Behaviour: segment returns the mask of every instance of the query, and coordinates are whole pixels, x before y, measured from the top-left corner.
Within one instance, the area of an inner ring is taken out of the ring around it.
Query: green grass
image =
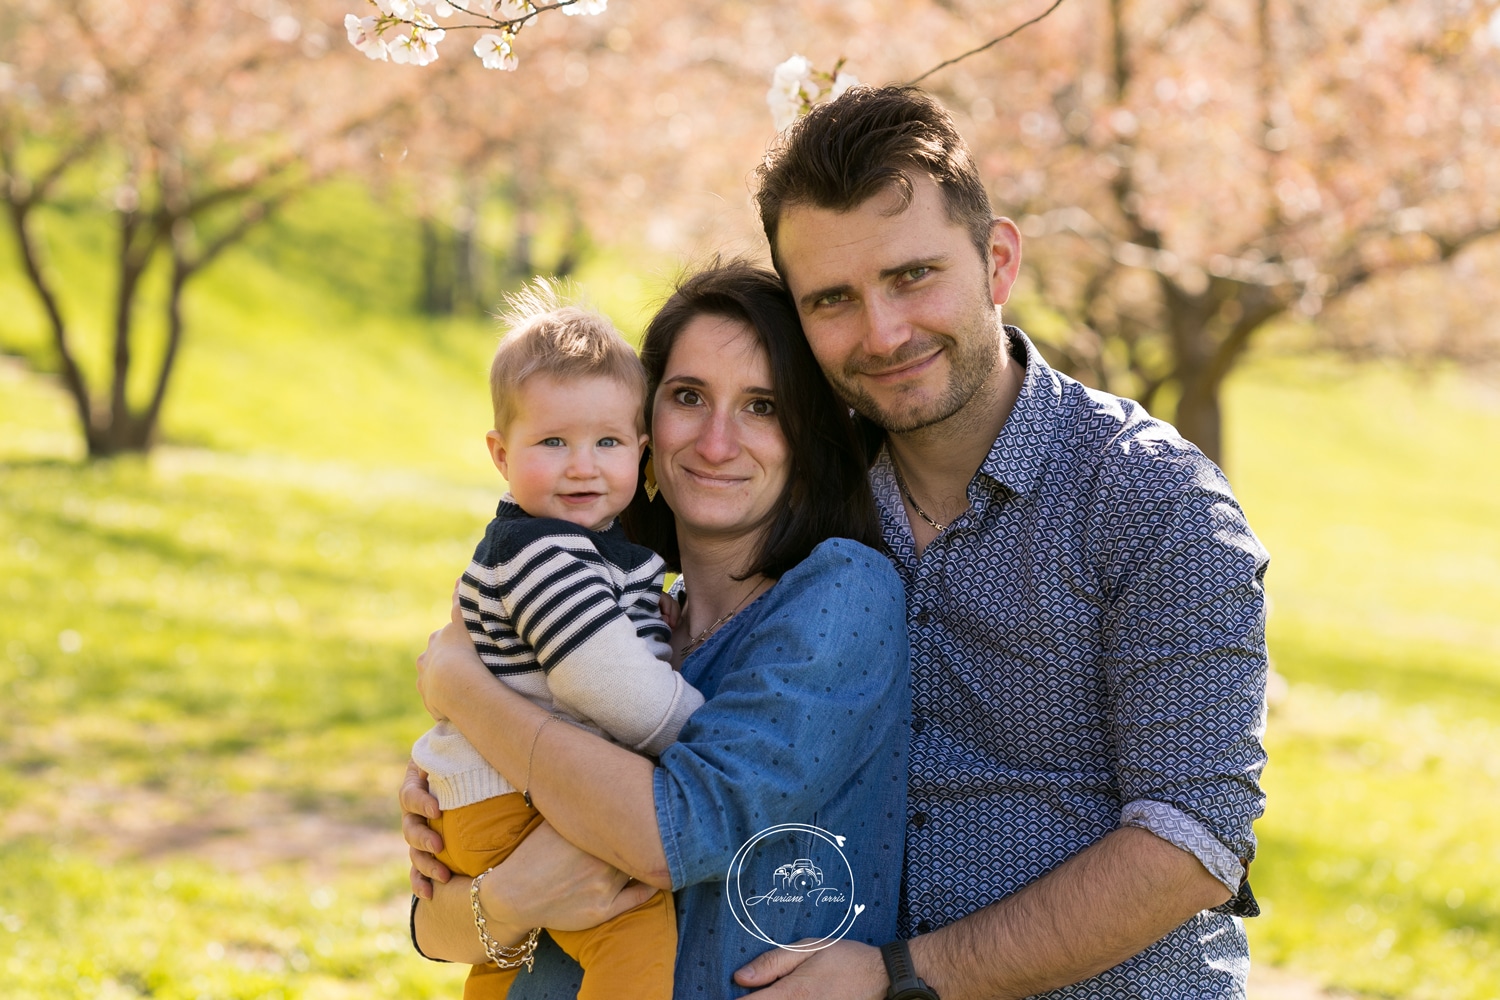
[[[1257,825],[1262,847],[1253,878],[1268,913],[1250,924],[1254,959],[1291,966],[1332,984],[1378,996],[1488,1000],[1500,996],[1500,617],[1500,470],[1489,456],[1500,437],[1500,390],[1450,373],[1424,379],[1385,369],[1283,360],[1258,366],[1236,381],[1230,398],[1230,469],[1252,522],[1272,552],[1270,640],[1274,663],[1289,685],[1269,719],[1268,815]]]
[[[315,197],[227,257],[189,293],[190,341],[162,429],[166,445],[150,458],[84,466],[69,405],[52,379],[0,358],[0,974],[7,997],[303,997],[456,996],[462,971],[422,963],[404,945],[405,866],[395,832],[394,788],[410,741],[428,725],[413,688],[412,658],[446,611],[448,590],[492,507],[498,481],[480,442],[488,415],[482,372],[496,334],[486,320],[431,321],[412,315],[411,226],[346,189]],[[1249,923],[1255,960],[1374,997],[1500,998],[1500,536],[1500,471],[1486,457],[1500,436],[1500,391],[1449,372],[1420,381],[1395,371],[1263,357],[1234,380],[1229,395],[1229,470],[1253,523],[1273,553],[1271,645],[1286,686],[1269,717],[1269,806],[1253,876],[1267,915]],[[595,260],[582,282],[633,333],[669,264],[632,275],[621,256]],[[0,239],[0,349],[47,366],[45,333]],[[60,251],[91,360],[102,352],[99,250]],[[57,214],[48,226],[84,240],[88,220]]]

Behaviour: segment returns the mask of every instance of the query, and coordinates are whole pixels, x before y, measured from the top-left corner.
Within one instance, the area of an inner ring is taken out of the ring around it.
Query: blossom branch
[[[985,51],[999,43],[1007,40],[1026,28],[1036,24],[1050,15],[1060,6],[1063,0],[1054,0],[1050,7],[1035,17],[1025,22],[1003,35],[993,39],[984,44],[941,63],[908,82],[907,86],[913,86],[937,72],[972,56]]]

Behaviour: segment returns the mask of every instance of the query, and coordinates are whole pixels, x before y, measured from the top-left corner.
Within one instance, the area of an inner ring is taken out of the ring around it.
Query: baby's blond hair
[[[638,356],[609,320],[597,313],[565,301],[560,283],[540,278],[506,298],[508,310],[501,318],[506,332],[491,361],[490,380],[495,429],[503,432],[515,415],[517,389],[529,378],[540,373],[559,379],[602,377],[612,379],[635,391],[644,400],[646,377]]]

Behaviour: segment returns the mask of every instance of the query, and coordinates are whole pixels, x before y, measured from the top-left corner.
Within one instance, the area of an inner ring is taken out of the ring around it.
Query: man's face
[[[895,190],[884,190],[846,213],[799,204],[782,211],[776,248],[810,345],[832,387],[856,410],[889,431],[903,434],[941,421],[960,411],[978,392],[997,363],[1002,339],[997,305],[1006,300],[1019,264],[1019,237],[1011,223],[998,219],[992,230],[991,260],[985,261],[971,241],[968,230],[949,220],[938,185],[925,175],[913,176],[914,197],[903,211]]]

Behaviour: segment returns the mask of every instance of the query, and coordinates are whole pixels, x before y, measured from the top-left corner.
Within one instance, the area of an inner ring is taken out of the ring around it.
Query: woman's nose
[[[731,415],[719,411],[710,415],[701,428],[696,443],[696,451],[707,460],[716,463],[722,463],[734,457],[739,449],[737,429]]]

